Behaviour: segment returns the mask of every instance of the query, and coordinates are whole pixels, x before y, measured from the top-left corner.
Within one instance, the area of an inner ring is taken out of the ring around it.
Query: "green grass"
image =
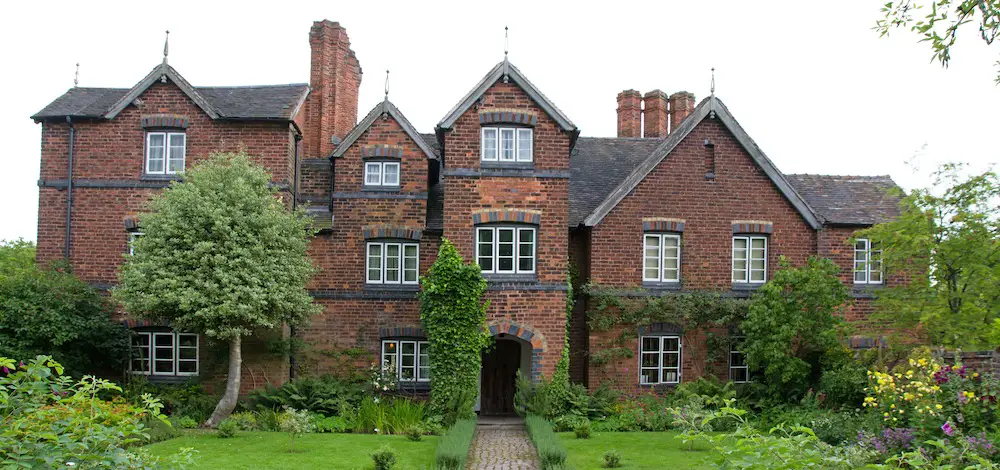
[[[704,469],[715,468],[706,458],[711,459],[712,455],[707,449],[705,444],[696,444],[694,451],[686,450],[686,446],[679,439],[675,439],[676,432],[593,432],[590,439],[577,439],[571,431],[557,434],[568,451],[567,467],[578,470],[601,469],[604,461],[603,456],[606,451],[614,449],[622,454],[621,469]]]
[[[226,439],[219,438],[215,432],[187,431],[183,436],[146,446],[152,454],[164,456],[172,454],[185,447],[193,447],[196,451],[194,468],[215,469],[276,469],[299,468],[371,469],[374,463],[369,455],[384,444],[388,444],[398,453],[397,469],[433,469],[437,436],[426,436],[419,442],[409,441],[406,436],[361,434],[304,434],[295,439],[295,453],[288,453],[289,439],[287,434],[271,432],[240,432],[237,437]]]

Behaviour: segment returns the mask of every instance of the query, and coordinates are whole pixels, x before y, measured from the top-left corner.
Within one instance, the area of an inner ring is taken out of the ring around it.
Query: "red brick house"
[[[449,110],[431,133],[420,133],[388,99],[375,105],[358,123],[358,91],[363,73],[343,26],[324,20],[311,28],[312,69],[309,84],[238,87],[196,87],[164,61],[130,89],[72,88],[31,118],[42,124],[38,261],[67,258],[80,278],[108,290],[141,225],[137,218],[149,197],[213,151],[244,148],[272,173],[274,181],[294,204],[312,214],[319,229],[309,251],[318,270],[309,290],[325,312],[292,334],[329,353],[312,366],[322,371],[336,366],[339,351],[353,350],[349,366],[384,360],[396,366],[402,387],[418,390],[428,387],[430,356],[419,321],[418,278],[432,264],[442,236],[453,241],[467,261],[479,263],[488,282],[489,325],[497,346],[484,356],[482,405],[484,412],[510,409],[515,370],[536,377],[553,373],[565,340],[567,277],[572,264],[584,282],[640,290],[645,296],[705,289],[743,297],[770,277],[780,255],[802,264],[811,254],[830,257],[843,267],[843,281],[856,288],[848,318],[864,318],[868,312],[872,288],[884,285],[876,250],[847,244],[854,230],[894,217],[897,202],[884,194],[894,183],[887,177],[783,175],[749,137],[719,98],[712,96],[696,104],[693,94],[626,91],[618,95],[618,137],[588,138],[507,59],[499,63]],[[162,381],[210,375],[211,351],[197,332],[178,332],[165,325],[126,320],[136,331],[133,371]],[[632,373],[617,377],[637,386],[668,384],[691,379],[701,352],[697,334],[655,324],[636,333]],[[601,336],[588,333],[580,301],[570,328],[573,377],[594,385],[606,378],[587,372],[587,350],[600,347]],[[256,356],[247,346],[247,387],[288,379],[289,357],[268,353],[261,338]],[[741,378],[737,350],[731,372]]]

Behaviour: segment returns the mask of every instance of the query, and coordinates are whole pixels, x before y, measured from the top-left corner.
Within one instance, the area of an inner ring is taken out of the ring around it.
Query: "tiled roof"
[[[194,87],[212,106],[220,112],[220,117],[226,119],[268,119],[289,120],[309,89],[307,84],[289,84],[285,85],[227,87]],[[119,88],[81,88],[70,89],[32,117],[34,119],[40,119],[70,116],[75,117],[98,118],[103,116],[130,90]]]
[[[580,137],[577,142],[570,160],[571,176],[569,185],[570,227],[578,226],[624,179],[662,143],[662,139],[645,138],[606,138]]]
[[[857,176],[791,174],[785,176],[795,189],[827,224],[870,225],[891,220],[899,215],[899,205],[900,197],[896,194],[890,194],[890,190],[898,187],[889,176]]]

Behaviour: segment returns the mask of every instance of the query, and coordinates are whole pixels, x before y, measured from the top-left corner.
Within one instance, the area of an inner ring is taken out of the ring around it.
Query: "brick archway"
[[[541,361],[545,346],[545,342],[543,336],[522,325],[506,320],[501,320],[488,325],[489,333],[496,338],[502,334],[511,336],[521,340],[531,345],[532,349],[530,360],[532,382],[538,382],[541,378]]]

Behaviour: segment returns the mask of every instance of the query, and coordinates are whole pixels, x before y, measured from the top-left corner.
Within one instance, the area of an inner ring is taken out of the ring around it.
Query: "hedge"
[[[542,470],[564,468],[567,457],[567,452],[558,437],[554,432],[550,423],[542,417],[535,415],[529,415],[525,420],[527,431],[537,450]]]
[[[476,420],[472,419],[463,419],[456,422],[440,440],[436,449],[435,462],[436,469],[451,470],[459,470],[464,469],[467,456],[474,436],[476,425]]]

